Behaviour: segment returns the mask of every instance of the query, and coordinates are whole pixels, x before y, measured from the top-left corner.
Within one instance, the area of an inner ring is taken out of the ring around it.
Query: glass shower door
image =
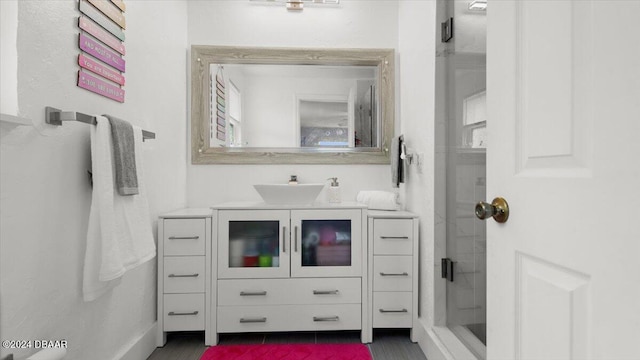
[[[441,0],[438,7],[440,21],[453,18],[448,25],[453,27],[452,36],[447,42],[445,36],[439,47],[436,69],[441,100],[441,109],[436,111],[445,125],[446,163],[446,257],[443,261],[447,284],[447,325],[477,357],[484,358],[486,353],[486,224],[475,218],[474,208],[476,203],[486,198],[486,146],[487,142],[486,85],[486,12],[478,9],[478,1]]]

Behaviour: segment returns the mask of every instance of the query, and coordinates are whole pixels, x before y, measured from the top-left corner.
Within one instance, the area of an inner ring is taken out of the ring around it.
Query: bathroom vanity
[[[189,209],[160,216],[158,228],[158,346],[164,346],[168,331],[204,330],[206,345],[216,345],[219,333],[293,331],[360,330],[362,342],[371,342],[373,327],[395,327],[414,328],[417,319],[417,220],[414,215],[406,212],[368,211],[365,205],[354,203],[293,205],[269,205],[262,203],[228,203],[208,209]]]

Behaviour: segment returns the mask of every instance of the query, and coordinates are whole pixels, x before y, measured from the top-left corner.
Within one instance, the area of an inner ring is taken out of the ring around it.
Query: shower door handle
[[[450,282],[454,282],[454,264],[456,263],[449,258],[442,258],[441,261],[441,277],[446,279],[450,281]]]
[[[500,223],[504,223],[508,220],[509,214],[509,206],[506,200],[500,197],[496,197],[490,204],[482,201],[477,203],[475,207],[475,216],[481,220],[487,219],[492,216],[496,222]]]

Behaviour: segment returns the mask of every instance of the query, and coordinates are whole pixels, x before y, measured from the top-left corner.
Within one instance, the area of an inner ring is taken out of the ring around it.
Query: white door
[[[488,116],[487,193],[490,198],[502,196],[510,203],[510,218],[503,225],[487,219],[488,287],[488,324],[487,355],[489,359],[640,359],[640,169],[640,1],[563,1],[522,0],[518,1],[490,1],[488,8]]]

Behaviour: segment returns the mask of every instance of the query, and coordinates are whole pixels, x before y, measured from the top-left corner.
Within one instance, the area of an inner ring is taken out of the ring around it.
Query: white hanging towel
[[[115,190],[112,135],[109,120],[99,115],[96,126],[91,126],[91,148],[93,183],[93,190],[88,229],[83,281],[83,296],[85,301],[95,300],[117,284],[125,272],[155,257],[156,249],[151,227],[142,162],[142,130],[134,125],[135,147],[141,151],[135,151],[139,195],[122,196]]]

